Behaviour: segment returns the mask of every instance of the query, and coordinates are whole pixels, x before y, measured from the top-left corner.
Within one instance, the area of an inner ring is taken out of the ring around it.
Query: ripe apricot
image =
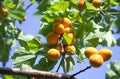
[[[85,55],[88,59],[91,55],[95,54],[98,54],[99,53],[97,49],[93,47],[87,47],[85,50]]]
[[[69,55],[71,55],[75,54],[76,49],[74,45],[69,45],[65,47],[65,53]]]
[[[109,49],[103,48],[99,50],[99,54],[102,56],[104,61],[106,61],[110,59],[112,55],[112,51]]]
[[[46,35],[47,41],[50,45],[51,44],[56,44],[59,40],[58,34],[54,33],[55,32],[52,32],[48,33],[47,37]]]
[[[68,33],[66,34],[71,33],[73,32],[73,29],[69,27],[67,27],[64,29],[64,33]]]
[[[53,26],[53,31],[58,34],[63,34],[64,32],[64,28],[63,24],[59,23],[55,23]]]
[[[52,48],[48,50],[48,56],[50,59],[51,60],[56,60],[60,57],[60,53],[57,49],[53,48]]]
[[[4,8],[5,7],[0,7],[0,13],[3,17],[4,16],[8,13],[8,9]]]
[[[78,8],[81,9],[79,10],[86,9],[86,4],[84,0],[79,0],[78,4]]]
[[[70,27],[72,23],[71,22],[68,18],[63,18],[62,23],[66,29],[66,27]]]
[[[92,3],[94,6],[95,7],[97,8],[101,6],[102,2],[102,0],[93,0]]]
[[[102,65],[103,61],[103,59],[101,55],[97,54],[94,54],[90,56],[89,61],[91,65],[91,66],[96,67],[100,67]]]

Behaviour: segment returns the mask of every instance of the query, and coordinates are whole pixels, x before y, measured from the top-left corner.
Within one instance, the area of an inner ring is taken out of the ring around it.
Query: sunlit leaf
[[[67,43],[69,46],[71,44],[72,40],[67,34],[68,33],[64,33],[63,36],[64,39]]]

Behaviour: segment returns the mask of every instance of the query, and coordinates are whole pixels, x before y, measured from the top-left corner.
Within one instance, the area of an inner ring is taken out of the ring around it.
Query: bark
[[[16,75],[30,77],[37,77],[47,79],[77,79],[75,77],[71,77],[71,75],[58,73],[56,72],[57,73],[43,71],[33,70],[24,69],[18,68],[12,68],[0,67],[0,74],[11,75]]]

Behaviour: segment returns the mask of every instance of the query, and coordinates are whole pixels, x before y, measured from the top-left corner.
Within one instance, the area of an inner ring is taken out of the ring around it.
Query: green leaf
[[[87,10],[92,10],[97,11],[97,8],[96,8],[92,5],[93,4],[87,1],[86,2]]]
[[[16,19],[20,21],[23,21],[23,17],[25,16],[25,11],[23,10],[15,10],[11,9],[9,13],[9,16]]]
[[[84,50],[86,49],[82,48],[81,49],[77,47],[76,48],[76,52],[77,50],[76,54],[77,62],[79,63],[83,62],[84,58],[86,58],[84,54]]]
[[[28,0],[31,1],[33,3],[37,1],[35,0]]]
[[[11,75],[3,75],[3,79],[16,79]]]
[[[35,65],[35,69],[46,71],[49,71],[53,69],[57,62],[58,61],[52,61],[45,57],[43,59],[42,57],[37,65]]]
[[[64,39],[67,43],[69,46],[71,44],[72,40],[68,35],[67,33],[64,33],[63,36]]]
[[[68,72],[73,70],[75,66],[75,64],[73,58],[70,56],[66,58],[66,71]],[[62,61],[62,66],[64,69],[64,61]]]
[[[20,64],[21,63],[22,64],[24,62],[28,62],[37,56],[34,55],[26,55],[22,56],[16,57],[15,61],[14,59],[14,64]]]
[[[38,10],[39,8],[39,12],[37,13],[41,14],[45,11],[47,10],[47,9],[50,5],[49,0],[42,0],[37,8]]]
[[[107,46],[112,46],[116,44],[116,41],[114,37],[113,36],[111,31],[109,31],[105,33],[101,38],[103,41],[102,40],[101,44]]]
[[[39,34],[43,34],[41,35],[46,36],[48,33],[52,31],[52,25],[44,22],[45,23],[41,23],[41,27],[39,33]]]
[[[65,10],[69,7],[69,3],[65,1],[60,1],[55,3],[49,8],[52,10],[58,11],[62,11],[65,12]]]
[[[8,3],[7,6],[7,7],[11,8],[15,8],[16,6],[16,5],[12,3]]]
[[[111,62],[108,67],[109,67],[109,69],[106,73],[106,79],[119,79],[120,77],[120,62],[116,61],[112,62]]]
[[[30,65],[28,66],[33,66],[36,58],[36,56],[34,52],[31,52],[27,50],[26,51],[24,47],[18,47],[15,51],[14,56],[13,54],[12,58],[14,61],[15,68],[16,67],[22,67],[23,64]]]

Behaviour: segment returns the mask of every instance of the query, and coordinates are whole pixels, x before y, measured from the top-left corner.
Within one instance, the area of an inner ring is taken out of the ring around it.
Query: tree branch
[[[71,78],[71,76],[66,74],[55,73],[42,71],[35,70],[31,70],[16,68],[10,68],[0,67],[0,74],[13,75],[25,76],[30,77],[38,77],[48,79],[77,79],[74,77]]]
[[[81,73],[91,68],[93,66],[89,66],[85,68],[86,69],[81,70],[76,73],[72,75],[71,74],[71,78],[72,78]]]

